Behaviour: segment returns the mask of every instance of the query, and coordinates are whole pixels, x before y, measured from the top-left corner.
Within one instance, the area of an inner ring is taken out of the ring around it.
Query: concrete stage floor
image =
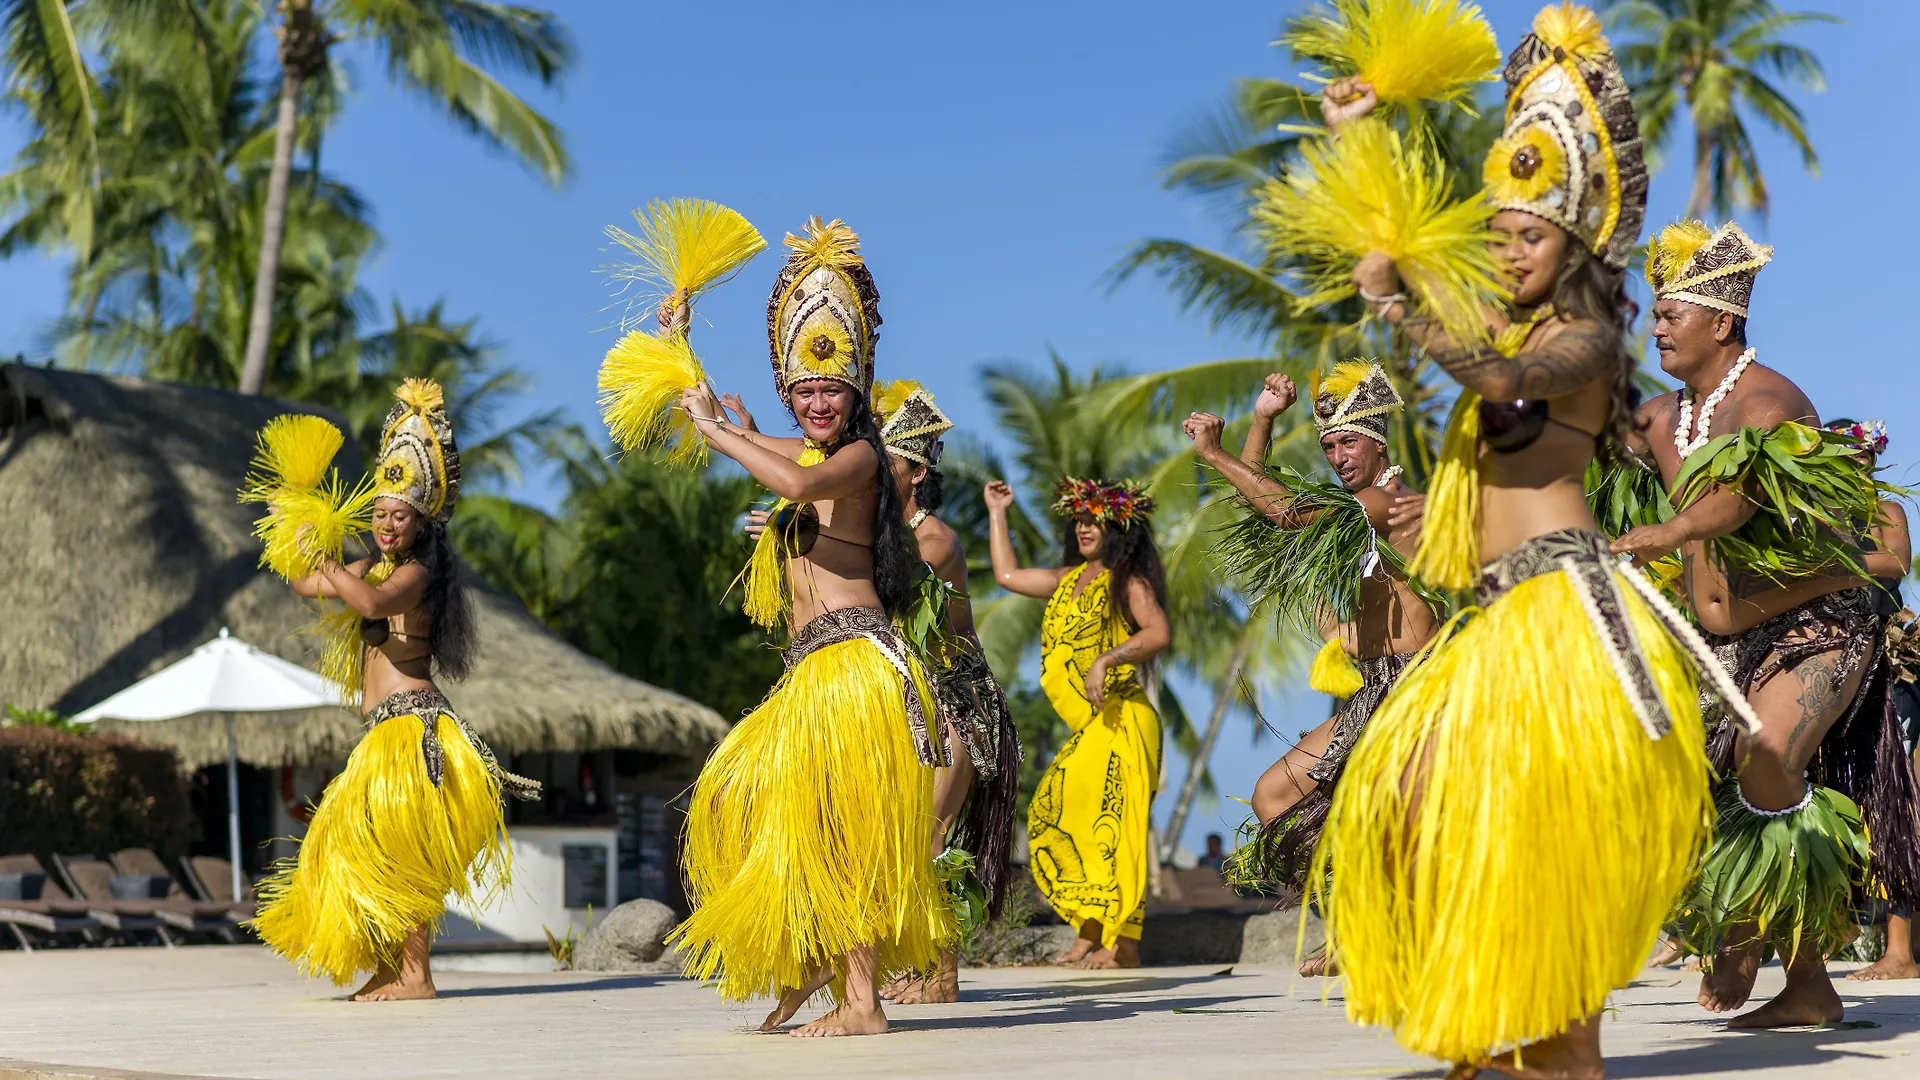
[[[893,1009],[894,1032],[880,1037],[805,1041],[747,1033],[768,1006],[733,1007],[699,984],[663,976],[442,971],[439,1001],[364,1005],[337,1000],[334,987],[306,981],[262,949],[244,946],[0,952],[0,1080],[168,1077],[272,1078],[276,1080],[509,1080],[707,1076],[874,1077],[1439,1077],[1440,1067],[1402,1052],[1389,1038],[1344,1023],[1336,985],[1324,1005],[1319,981],[1300,980],[1284,969],[1161,968],[1100,974],[1049,968],[968,969],[960,1005]],[[1605,1033],[1611,1078],[1746,1075],[1767,1080],[1912,1078],[1920,1068],[1920,982],[1839,985],[1849,1007],[1847,1028],[1735,1034],[1693,1004],[1697,975],[1652,969],[1616,999]],[[1761,991],[1780,987],[1778,966],[1763,971]]]

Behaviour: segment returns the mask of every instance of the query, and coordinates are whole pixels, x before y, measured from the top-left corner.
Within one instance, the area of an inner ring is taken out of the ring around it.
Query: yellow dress
[[[1030,865],[1039,888],[1057,914],[1077,929],[1090,918],[1102,924],[1102,947],[1111,949],[1120,937],[1140,939],[1144,901],[1153,860],[1150,845],[1150,805],[1161,775],[1161,734],[1158,714],[1148,703],[1131,664],[1109,668],[1104,707],[1096,714],[1084,690],[1084,676],[1095,659],[1130,636],[1126,623],[1109,605],[1110,573],[1103,570],[1077,598],[1073,592],[1085,569],[1084,565],[1066,574],[1049,600],[1043,621],[1041,684],[1054,707],[1073,732],[1041,780],[1029,809]]]

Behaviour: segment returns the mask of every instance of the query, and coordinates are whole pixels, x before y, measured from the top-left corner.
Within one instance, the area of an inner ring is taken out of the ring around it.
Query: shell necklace
[[[1386,468],[1375,481],[1373,486],[1377,488],[1387,488],[1404,472],[1402,467],[1396,465]]]
[[[1694,407],[1690,390],[1683,387],[1680,393],[1679,417],[1674,436],[1675,445],[1682,461],[1711,441],[1710,428],[1714,412],[1755,358],[1756,350],[1750,347],[1745,350],[1714,391],[1710,393],[1700,407],[1698,433],[1689,439],[1689,432],[1693,429]]]

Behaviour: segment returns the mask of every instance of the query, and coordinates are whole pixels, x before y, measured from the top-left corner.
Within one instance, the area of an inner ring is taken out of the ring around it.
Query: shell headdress
[[[859,250],[859,237],[839,219],[824,223],[818,216],[808,220],[803,237],[788,233],[784,242],[791,251],[776,280],[768,303],[768,327],[771,359],[777,392],[784,402],[793,384],[810,379],[833,379],[853,387],[864,396],[870,395],[874,373],[874,348],[881,319],[878,307],[879,295]]]
[[[1655,299],[1675,299],[1747,318],[1753,286],[1760,270],[1772,259],[1774,248],[1754,242],[1736,223],[1728,222],[1712,233],[1698,220],[1667,225],[1649,247],[1645,271]]]
[[[890,453],[930,468],[938,465],[943,447],[941,436],[955,426],[936,405],[933,396],[915,380],[898,380],[876,386],[874,408],[879,419],[881,439]]]
[[[1507,92],[1505,128],[1487,156],[1483,172],[1488,196],[1496,208],[1520,210],[1550,220],[1576,236],[1611,269],[1625,270],[1643,225],[1649,177],[1630,92],[1596,16],[1589,8],[1564,2],[1540,10],[1529,33],[1510,55],[1504,72]]]
[[[1404,402],[1379,364],[1366,361],[1353,360],[1340,363],[1320,385],[1314,404],[1314,424],[1322,435],[1343,431],[1363,435],[1387,445],[1387,417],[1403,408]]]
[[[441,386],[429,379],[409,378],[395,392],[396,400],[384,423],[379,460],[374,471],[375,497],[395,498],[407,503],[432,521],[443,523],[449,519],[458,499],[461,479],[459,455]]]

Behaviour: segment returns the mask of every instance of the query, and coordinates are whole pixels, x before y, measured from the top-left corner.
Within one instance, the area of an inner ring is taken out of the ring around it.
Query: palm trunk
[[[1695,157],[1692,189],[1684,216],[1689,220],[1703,218],[1709,207],[1712,197],[1711,172],[1712,150],[1711,131],[1695,130]]]
[[[1255,635],[1253,627],[1249,625],[1243,627],[1216,694],[1208,724],[1189,763],[1187,774],[1168,820],[1160,860],[1163,864],[1171,862],[1211,755],[1233,699]]]
[[[279,98],[274,151],[263,218],[261,245],[251,305],[249,328],[239,386],[240,393],[254,395],[261,393],[272,328],[272,307],[277,284],[278,263],[284,235],[293,148],[297,122],[297,102],[303,80],[294,70],[285,69]]]

